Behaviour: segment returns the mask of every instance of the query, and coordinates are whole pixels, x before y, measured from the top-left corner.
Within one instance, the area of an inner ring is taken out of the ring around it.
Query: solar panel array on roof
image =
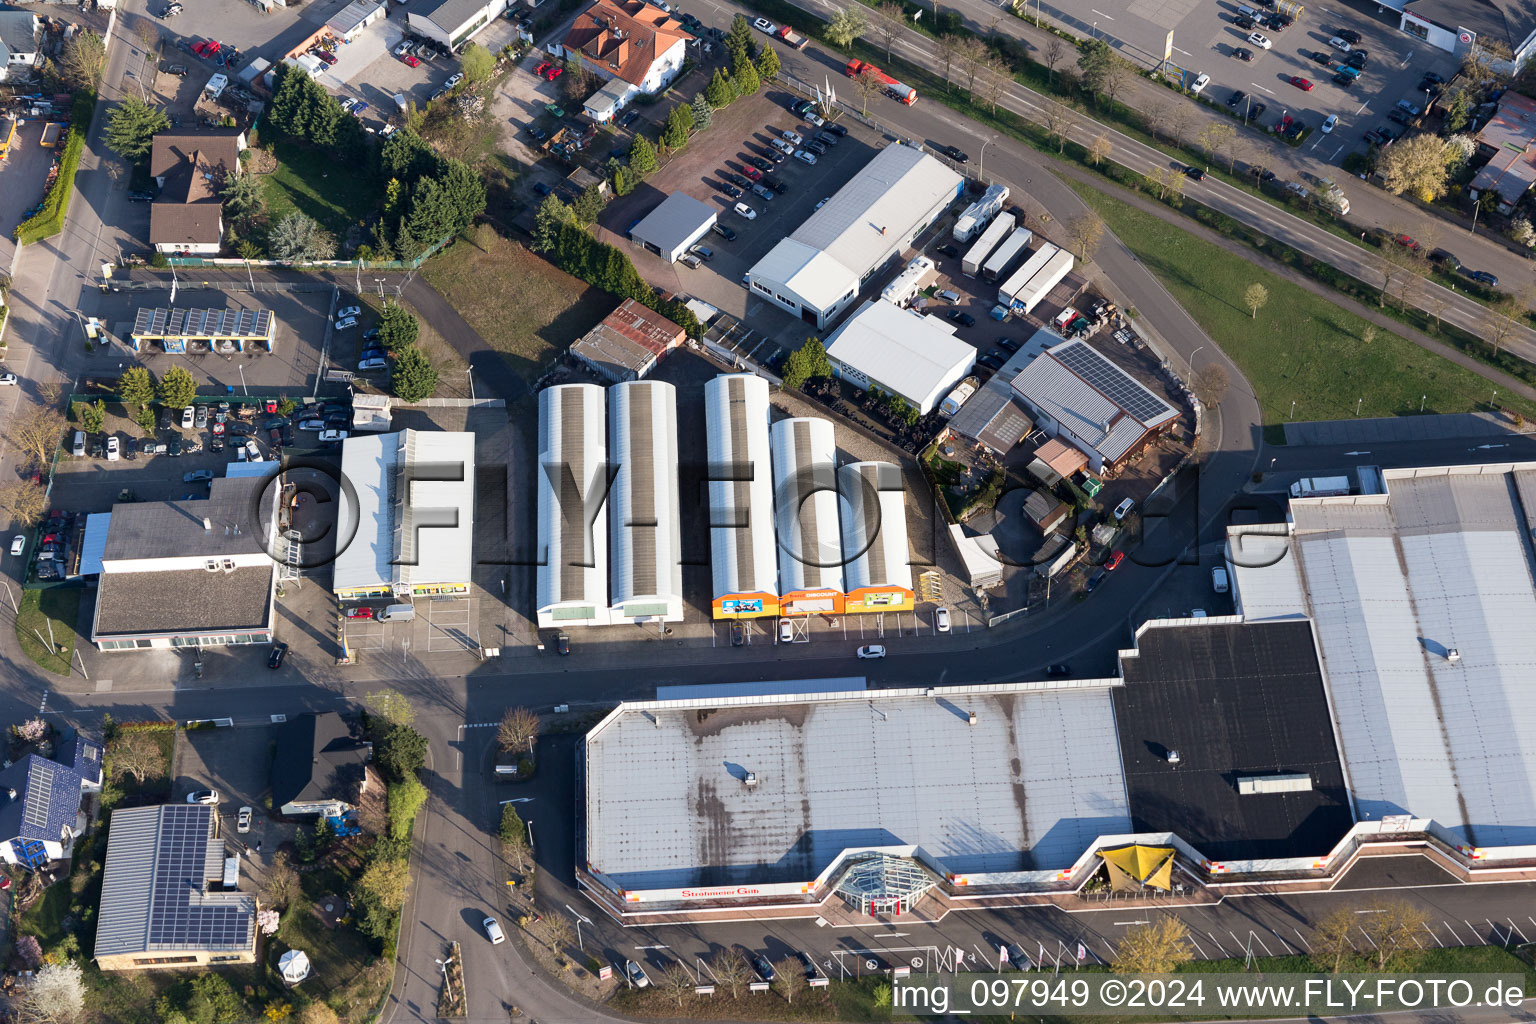
[[[148,945],[150,949],[211,949],[242,948],[247,945],[252,921],[246,905],[219,905],[226,900],[204,900],[208,874],[212,809],[204,806],[169,805],[162,809],[150,906]],[[222,848],[215,851],[222,861]]]
[[[48,824],[50,800],[52,795],[54,780],[54,765],[38,757],[33,761],[26,793],[23,819],[25,823],[39,829],[45,828]]]
[[[1169,406],[1089,346],[1077,342],[1051,350],[1051,355],[1093,387],[1143,424],[1151,425],[1171,411]]]
[[[257,309],[224,310],[212,309],[139,308],[136,313],[133,336],[140,337],[247,338],[265,338],[270,334],[272,314],[269,310]]]

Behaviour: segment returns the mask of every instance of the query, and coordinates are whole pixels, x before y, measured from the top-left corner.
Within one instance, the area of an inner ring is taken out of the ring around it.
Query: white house
[[[407,13],[407,23],[411,30],[446,46],[456,48],[481,31],[508,6],[507,0],[419,0]]]
[[[10,9],[0,10],[0,81],[11,79],[11,68],[25,69],[36,65],[38,54],[39,18],[30,11]],[[25,78],[26,71],[22,70],[16,73],[16,78]]]
[[[687,43],[695,38],[683,29],[682,24],[658,7],[636,0],[600,0],[577,17],[563,41],[553,48],[561,57],[578,61],[607,83],[584,103],[586,114],[596,122],[606,122],[640,93],[655,94],[667,87],[678,75],[686,57]]]

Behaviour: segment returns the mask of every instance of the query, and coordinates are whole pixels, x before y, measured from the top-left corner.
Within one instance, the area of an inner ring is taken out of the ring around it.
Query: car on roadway
[[[279,642],[274,644],[269,654],[267,662],[268,668],[274,670],[280,669],[287,654],[289,647],[286,643]]]
[[[886,650],[883,645],[866,645],[857,648],[857,656],[860,660],[881,659],[885,658]]]
[[[1105,571],[1113,571],[1118,568],[1124,558],[1124,552],[1119,550],[1115,550],[1106,561],[1104,567]]]
[[[937,632],[946,633],[951,631],[951,625],[949,609],[943,606],[939,606],[935,611],[935,627]]]
[[[1272,49],[1272,44],[1271,39],[1256,31],[1247,36],[1247,41],[1253,45],[1262,49],[1267,50]]]
[[[778,629],[779,642],[783,643],[792,642],[794,633],[793,624],[791,619],[786,617],[779,620],[779,631]]]
[[[14,536],[10,546],[10,552],[12,556],[18,556],[22,554],[24,550],[26,541],[25,535],[18,534]]]
[[[188,472],[184,474],[183,483],[191,483],[211,481],[214,477],[214,472],[210,469],[201,469]]]
[[[1197,95],[1201,93],[1210,82],[1210,76],[1202,72],[1195,80],[1190,87],[1190,91]]]
[[[18,382],[17,374],[7,372],[0,375],[0,386],[16,386]]]
[[[1197,182],[1201,181],[1205,178],[1206,174],[1205,170],[1193,165],[1189,165],[1184,168],[1184,174],[1188,177]]]
[[[626,960],[624,966],[624,973],[630,984],[637,988],[647,988],[650,984],[650,979],[641,965],[632,960]]]
[[[120,442],[118,437],[114,435],[108,435],[105,442],[105,456],[108,461],[118,461],[120,458]]]
[[[488,938],[492,945],[498,945],[505,942],[506,938],[502,928],[497,920],[493,917],[488,916],[483,920],[482,924]]]
[[[186,802],[195,805],[217,805],[220,801],[219,793],[214,789],[193,791],[187,795]]]
[[[1234,108],[1247,98],[1247,94],[1241,90],[1235,90],[1230,95],[1226,103],[1229,108]]]
[[[752,27],[759,31],[771,36],[776,35],[778,31],[777,26],[772,22],[764,18],[759,17],[753,20]]]
[[[941,150],[943,154],[958,163],[964,163],[968,162],[968,155],[957,147],[952,145],[944,145]]]
[[[1331,114],[1320,124],[1320,131],[1325,134],[1331,133],[1338,123],[1338,118],[1336,114]]]
[[[1299,76],[1292,75],[1288,79],[1289,84],[1303,91],[1311,91],[1314,87],[1314,83],[1309,79]]]
[[[757,216],[756,211],[750,206],[742,202],[737,202],[734,207],[734,212],[745,219],[750,220],[755,220]]]
[[[250,833],[253,815],[253,808],[250,806],[243,806],[238,809],[237,824],[237,832],[243,834]]]
[[[1130,498],[1125,498],[1113,509],[1113,516],[1116,521],[1123,521],[1126,516],[1135,508],[1135,502]]]
[[[948,314],[948,319],[965,327],[971,327],[975,325],[976,321],[975,317],[965,312],[958,310],[951,310]]]
[[[1245,62],[1250,62],[1254,59],[1254,55],[1252,51],[1244,47],[1238,47],[1233,50],[1234,57]]]

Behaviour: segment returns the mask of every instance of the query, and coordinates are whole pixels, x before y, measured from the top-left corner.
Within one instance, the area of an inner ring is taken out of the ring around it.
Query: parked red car
[[[540,61],[533,70],[534,74],[541,77],[543,76],[550,65],[548,61]]]
[[[345,616],[350,619],[362,619],[371,618],[374,613],[374,609],[365,606],[346,609]]]
[[[547,80],[552,81],[559,77],[563,72],[563,68],[556,65],[552,65],[544,72],[544,76]]]
[[[1404,234],[1399,234],[1395,239],[1398,244],[1410,250],[1417,251],[1420,245],[1411,236]]]
[[[415,68],[420,65],[420,60],[413,55],[409,55],[402,56],[401,60],[410,67]]]
[[[1314,83],[1308,79],[1298,76],[1290,76],[1289,83],[1295,87],[1304,91],[1310,91],[1314,88]]]
[[[763,175],[762,171],[754,167],[748,166],[744,166],[741,172],[745,177],[754,182],[760,181]]]
[[[1124,552],[1118,550],[1113,552],[1109,559],[1106,562],[1104,567],[1106,571],[1114,571],[1124,559]]]
[[[338,59],[334,54],[324,50],[314,50],[315,56],[329,66],[333,66],[337,63]]]

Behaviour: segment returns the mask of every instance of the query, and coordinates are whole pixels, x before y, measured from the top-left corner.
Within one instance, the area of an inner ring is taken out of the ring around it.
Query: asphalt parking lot
[[[1248,41],[1250,30],[1237,26],[1239,0],[1187,0],[1177,3],[1149,4],[1139,0],[1096,0],[1090,12],[1057,10],[1056,17],[1106,39],[1141,66],[1156,65],[1167,31],[1174,31],[1172,62],[1187,71],[1186,85],[1203,73],[1212,78],[1203,95],[1214,103],[1225,104],[1235,90],[1268,108],[1253,122],[1256,130],[1266,131],[1286,115],[1303,120],[1312,131],[1301,147],[1317,158],[1338,164],[1349,151],[1365,147],[1363,133],[1385,123],[1387,114],[1401,98],[1424,100],[1414,89],[1424,71],[1436,71],[1448,78],[1458,65],[1456,58],[1398,30],[1399,14],[1391,11],[1378,15],[1374,4],[1307,5],[1304,14],[1284,31],[1255,26],[1273,45],[1268,51]],[[1353,30],[1361,35],[1360,47],[1368,50],[1368,65],[1355,86],[1346,90],[1333,82],[1335,70],[1346,56],[1328,44],[1340,30]],[[1316,130],[1328,115],[1338,115],[1339,124],[1330,135]],[[1289,83],[1291,75],[1311,80],[1314,89],[1305,92]],[[1317,51],[1336,57],[1327,68],[1310,58]],[[1240,48],[1252,51],[1253,60],[1246,62],[1233,55]],[[1248,6],[1264,9],[1260,0],[1245,0]]]
[[[172,802],[182,803],[190,792],[213,788],[220,796],[221,833],[231,856],[241,854],[241,873],[251,877],[240,886],[247,891],[259,890],[264,868],[282,842],[293,837],[295,826],[271,821],[264,799],[270,792],[270,773],[275,735],[272,725],[194,728],[177,734]],[[250,832],[238,833],[239,808],[248,806],[253,810]]]

